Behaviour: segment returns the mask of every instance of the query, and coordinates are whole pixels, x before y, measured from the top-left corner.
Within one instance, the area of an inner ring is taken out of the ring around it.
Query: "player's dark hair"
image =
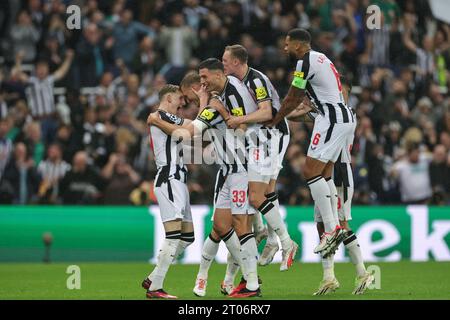
[[[248,54],[247,50],[244,46],[237,44],[233,45],[227,46],[225,48],[225,51],[229,51],[233,57],[234,57],[239,60],[243,64],[248,62]]]
[[[164,96],[170,93],[175,93],[180,90],[179,86],[171,84],[167,84],[163,86],[163,87],[159,92],[158,97],[159,95],[159,100],[161,101]]]
[[[198,73],[194,71],[190,72],[185,75],[180,83],[180,87],[184,88],[188,88],[192,86],[194,84],[200,83],[201,81],[200,77]]]
[[[224,67],[221,61],[216,58],[208,58],[200,63],[198,66],[198,70],[204,69],[213,70],[221,70],[222,72],[224,71]]]
[[[310,33],[306,30],[301,28],[293,28],[295,29],[291,29],[288,33],[288,36],[292,39],[297,40],[303,42],[310,43],[311,41],[311,37]]]

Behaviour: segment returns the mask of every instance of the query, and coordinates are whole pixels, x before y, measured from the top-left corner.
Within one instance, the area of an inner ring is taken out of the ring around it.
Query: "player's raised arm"
[[[301,29],[292,29],[286,37],[285,46],[285,51],[292,60],[298,60],[291,85],[285,98],[282,102],[281,107],[277,114],[272,121],[272,125],[278,124],[282,119],[296,108],[302,101],[306,94],[307,77],[311,74],[310,69],[309,52],[311,48],[310,44],[311,40],[309,33]]]

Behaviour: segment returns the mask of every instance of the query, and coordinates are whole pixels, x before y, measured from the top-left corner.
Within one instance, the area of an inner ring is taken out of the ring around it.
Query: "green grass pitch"
[[[450,299],[450,262],[440,262],[414,263],[405,261],[396,263],[373,263],[381,269],[381,289],[368,290],[364,296],[353,296],[351,292],[354,284],[354,267],[348,263],[340,263],[335,265],[335,273],[341,285],[340,289],[333,294],[315,298],[312,294],[321,280],[321,264],[308,264],[296,263],[290,271],[280,273],[278,264],[258,268],[263,282],[262,289],[263,299],[377,299]],[[145,291],[139,286],[142,280],[154,267],[145,263],[80,263],[81,275],[81,290],[68,290],[65,285],[69,275],[65,272],[70,263],[39,264],[35,263],[1,263],[0,268],[0,300],[11,299],[131,299],[145,299]],[[225,265],[213,264],[208,281],[207,294],[205,298],[195,297],[192,292],[196,274],[198,269],[198,265],[172,265],[165,282],[165,290],[183,299],[227,299],[219,293],[219,285],[225,270]]]

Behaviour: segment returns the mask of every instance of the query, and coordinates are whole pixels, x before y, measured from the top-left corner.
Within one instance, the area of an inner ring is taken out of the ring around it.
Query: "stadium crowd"
[[[52,0],[1,0],[0,7],[0,202],[20,204],[147,204],[156,201],[151,191],[156,168],[150,147],[145,119],[158,105],[158,90],[166,83],[178,83],[186,72],[194,69],[200,61],[209,57],[221,58],[225,45],[239,43],[248,48],[251,66],[264,72],[271,78],[281,97],[287,93],[293,66],[283,52],[285,34],[293,27],[307,28],[312,33],[313,49],[325,53],[334,63],[339,71],[351,78],[354,88],[349,102],[358,115],[358,125],[352,153],[355,182],[354,204],[428,203],[448,206],[450,191],[450,108],[449,104],[450,26],[434,19],[426,0],[335,0],[258,0],[252,1],[170,0],[96,0],[74,1]],[[313,203],[302,172],[311,129],[311,124],[291,123],[291,141],[279,179],[278,188],[280,203],[287,205],[305,205]],[[188,184],[192,203],[212,203],[215,166],[189,165]],[[366,26],[366,7],[371,4],[379,5],[382,13],[380,29],[370,30]],[[71,3],[81,7],[81,29],[68,30],[66,8]],[[183,116],[192,119],[198,110],[187,104],[182,111]]]

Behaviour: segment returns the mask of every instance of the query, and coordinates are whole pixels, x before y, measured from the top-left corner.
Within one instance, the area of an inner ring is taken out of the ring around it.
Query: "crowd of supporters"
[[[238,1],[184,0],[87,0],[81,1],[45,0],[1,0],[0,8],[0,202],[20,204],[148,204],[154,202],[152,187],[156,168],[150,147],[145,119],[158,105],[158,90],[167,83],[178,83],[186,72],[194,69],[201,60],[211,57],[221,58],[225,45],[240,43],[248,49],[251,66],[264,72],[269,76],[282,98],[287,93],[293,66],[283,51],[285,34],[293,27],[307,28],[312,36],[312,48],[329,56],[340,72],[351,78],[354,88],[349,104],[357,111],[358,123],[353,149],[356,204],[426,203],[448,206],[450,191],[450,108],[449,104],[450,26],[434,18],[426,0],[298,0],[242,0]],[[291,140],[277,186],[281,204],[304,205],[312,203],[302,171],[311,130],[311,124],[291,123]],[[212,203],[215,166],[189,165],[188,184],[192,203]],[[81,29],[67,29],[67,6],[72,4],[81,7]],[[366,8],[373,3],[381,9],[380,27],[372,30],[366,27]],[[186,105],[181,112],[184,117],[192,119],[198,111],[193,105]]]

